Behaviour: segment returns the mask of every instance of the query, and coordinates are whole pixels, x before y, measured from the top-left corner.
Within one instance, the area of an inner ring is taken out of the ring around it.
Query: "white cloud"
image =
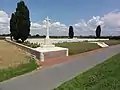
[[[7,13],[3,11],[0,11],[0,34],[9,33],[9,29],[8,31],[9,27],[9,18]]]
[[[31,22],[31,25],[30,30],[31,28],[30,32],[32,35],[39,34],[44,34],[43,31],[44,31],[43,28],[44,30],[43,25],[40,24],[35,22]]]
[[[102,35],[120,35],[120,11],[116,10],[107,14],[102,17],[98,16],[94,16],[89,20],[88,21],[82,20],[76,24],[74,24],[74,26],[76,29],[76,35],[94,35],[95,34],[95,30],[98,25],[101,25],[102,31]]]
[[[50,35],[67,35],[68,31],[67,33],[68,29],[67,26],[64,24],[59,23],[61,22],[54,22],[50,24]],[[31,26],[31,32],[32,36],[34,34],[46,35],[46,26],[44,21],[43,20],[42,24],[38,23],[33,23],[32,21]]]
[[[42,26],[38,23],[35,23],[31,22],[31,29],[36,29],[41,27]]]
[[[9,21],[8,14],[6,12],[2,11],[0,11],[0,23],[5,23]]]
[[[100,19],[104,21],[104,23],[105,27],[110,28],[114,28],[112,29],[116,28],[120,28],[120,12],[112,12],[110,13],[106,14],[108,15],[103,15],[105,16]]]
[[[102,35],[120,35],[120,11],[116,10],[113,11],[101,17],[99,16],[93,16],[91,19],[87,20],[81,19],[83,20],[81,20],[77,23],[73,24],[75,35],[95,35],[95,30],[97,26],[97,25],[101,25],[102,27]],[[50,35],[68,35],[68,26],[66,26],[66,25],[62,23],[57,21],[58,22],[51,22],[50,27]],[[10,19],[7,13],[3,11],[0,11],[0,34],[9,33],[9,21]],[[46,33],[46,28],[45,21],[44,19],[41,23],[33,22],[31,22],[31,33],[32,35],[35,34],[45,35]]]

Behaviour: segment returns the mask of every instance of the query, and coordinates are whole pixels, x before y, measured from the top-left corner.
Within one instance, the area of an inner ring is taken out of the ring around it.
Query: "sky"
[[[113,35],[120,35],[120,0],[24,0],[25,2],[25,3],[29,9],[30,13],[31,27],[31,32],[30,32],[32,35],[35,34],[45,35],[46,33],[44,20],[48,15],[51,20],[50,23],[50,35],[59,36],[64,35],[68,35],[68,30],[70,25],[72,25],[74,28],[75,35],[79,36],[80,35],[95,35],[95,30],[97,26],[97,25],[101,25],[102,30],[102,34],[103,36],[108,35],[106,36]],[[9,33],[9,22],[12,12],[16,12],[15,11],[17,4],[20,0],[0,0],[0,34],[7,33]]]

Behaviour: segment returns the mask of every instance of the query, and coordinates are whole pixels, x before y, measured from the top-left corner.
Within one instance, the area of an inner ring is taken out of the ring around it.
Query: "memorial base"
[[[68,50],[69,49],[60,47],[56,47],[50,46],[52,47],[45,46],[41,47],[35,48],[37,49],[35,50],[40,52],[40,61],[49,60],[50,59],[62,57],[68,56]],[[46,47],[47,47],[47,48],[46,49]]]
[[[55,47],[55,45],[41,45],[41,48],[51,48]]]

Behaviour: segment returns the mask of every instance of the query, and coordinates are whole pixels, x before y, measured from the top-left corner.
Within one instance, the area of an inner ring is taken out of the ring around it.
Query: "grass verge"
[[[120,90],[120,53],[112,57],[106,61],[94,67],[86,72],[83,73],[79,75],[71,80],[66,82],[57,88],[53,90]]]
[[[57,43],[56,46],[61,47],[68,48],[69,50],[69,55],[72,55],[85,52],[88,51],[89,51],[100,48],[97,44],[85,42],[72,42],[68,43]]]
[[[36,60],[34,60],[31,58],[30,57],[29,63],[23,64],[17,65],[19,66],[12,68],[14,67],[10,67],[5,69],[0,69],[0,82],[2,82],[2,81],[10,79],[10,78],[18,76],[32,71],[38,67],[38,66],[35,61]]]

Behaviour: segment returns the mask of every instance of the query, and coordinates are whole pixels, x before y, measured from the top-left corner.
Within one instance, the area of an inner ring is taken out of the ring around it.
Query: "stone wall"
[[[4,36],[0,36],[0,40],[4,40],[6,38]]]
[[[27,46],[20,44],[10,40],[11,39],[5,39],[6,41],[15,45],[19,48],[35,56],[38,60],[42,61],[54,58],[56,58],[68,56],[68,50],[64,50],[54,51],[46,52],[42,52],[38,51],[33,48],[31,48]]]
[[[70,42],[77,42],[90,41],[99,41],[97,40],[101,41],[106,40],[110,40],[108,39],[89,39],[91,38],[87,39],[88,38],[78,39],[77,38],[69,39],[65,38],[61,39],[53,39],[52,37],[51,41],[53,44],[57,43]],[[40,38],[29,38],[26,40],[32,43],[37,43],[42,44],[44,41],[44,39]]]
[[[36,56],[36,58],[40,60],[40,52],[37,51],[32,48],[29,47],[18,43],[12,41],[8,39],[5,39],[6,41],[15,45],[19,48],[35,56]]]

